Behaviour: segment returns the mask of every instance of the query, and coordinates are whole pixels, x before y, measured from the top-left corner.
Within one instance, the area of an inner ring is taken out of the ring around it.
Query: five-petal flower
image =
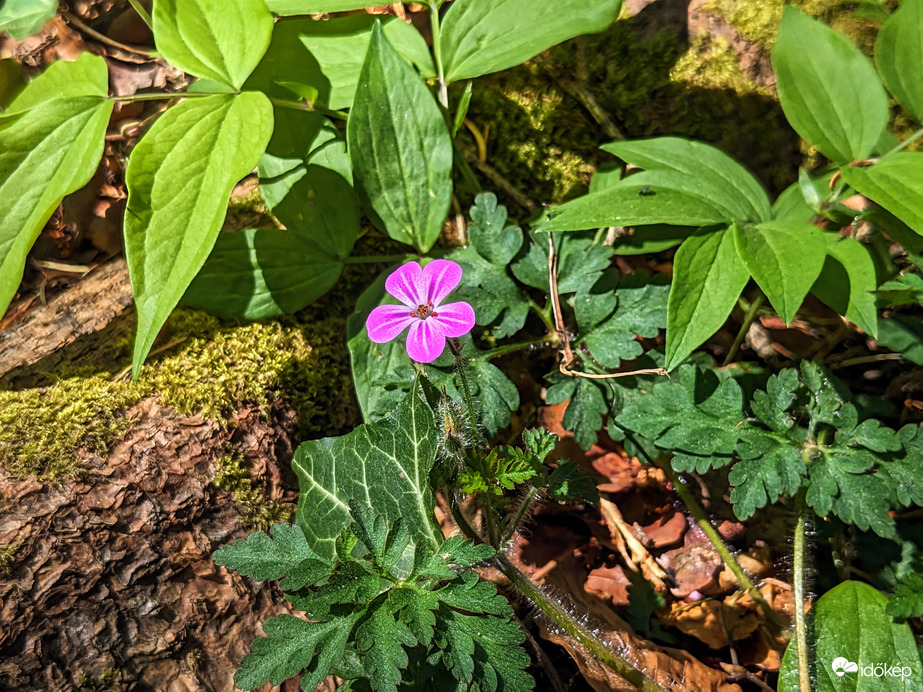
[[[446,338],[456,338],[468,333],[476,323],[474,309],[467,302],[442,303],[451,291],[457,287],[462,277],[462,268],[451,260],[435,259],[422,268],[417,262],[410,262],[401,266],[388,277],[385,283],[387,292],[401,301],[404,305],[384,305],[377,307],[370,313],[366,324],[369,336],[373,342],[382,343],[395,339],[409,326],[406,348],[411,360],[429,364],[441,355],[446,345]]]

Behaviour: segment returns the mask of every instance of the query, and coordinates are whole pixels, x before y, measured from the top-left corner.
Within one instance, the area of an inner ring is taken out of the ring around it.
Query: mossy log
[[[284,321],[244,325],[222,323],[199,313],[181,311],[170,322],[159,344],[171,346],[149,361],[137,383],[129,383],[126,371],[133,318],[125,265],[117,260],[58,295],[5,333],[0,355],[4,368],[0,398],[0,660],[0,690],[81,689],[231,690],[233,673],[266,619],[287,608],[272,585],[257,583],[214,565],[212,551],[259,528],[292,517],[298,485],[289,467],[295,445],[303,438],[342,433],[357,423],[357,411],[349,392],[344,318],[348,310],[334,309],[332,318],[316,310]]]

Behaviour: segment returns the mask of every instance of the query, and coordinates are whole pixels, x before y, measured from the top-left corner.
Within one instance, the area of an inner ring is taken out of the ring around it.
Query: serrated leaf
[[[412,26],[394,17],[382,17],[363,13],[320,20],[298,19],[276,22],[269,48],[247,82],[247,87],[259,89],[272,96],[291,100],[292,94],[314,89],[312,103],[334,110],[349,108],[353,103],[364,59],[368,49],[374,24],[380,20],[383,33],[399,55],[418,69],[424,78],[435,77],[435,71],[429,51],[420,33]]]
[[[518,390],[505,374],[486,360],[474,358],[471,362],[469,377],[472,383],[478,389],[474,394],[480,415],[480,421],[489,435],[493,436],[500,429],[509,424],[511,412],[519,408],[519,395]]]
[[[806,497],[807,502],[821,517],[825,517],[832,512],[846,523],[855,525],[862,530],[872,530],[881,537],[890,538],[895,535],[894,519],[888,514],[890,489],[879,474],[866,472],[876,463],[875,457],[868,451],[838,447],[834,449],[827,449],[819,459],[815,459],[809,467],[810,483]]]
[[[154,34],[158,51],[173,65],[191,74],[225,83],[239,90],[259,62],[269,45],[273,26],[273,19],[263,0],[236,0],[233,4],[218,0],[156,0],[152,14]]]
[[[923,123],[923,72],[920,68],[923,63],[923,3],[919,0],[904,0],[899,7],[886,21],[879,32],[875,47],[875,59],[882,81],[898,102],[919,122]]]
[[[520,330],[524,326],[529,310],[527,299],[506,272],[506,265],[491,263],[478,253],[473,245],[455,250],[448,258],[459,263],[463,270],[463,279],[455,295],[460,299],[474,306],[477,324],[483,326],[495,324],[491,331],[494,337],[499,339],[511,336]]]
[[[751,275],[738,254],[735,239],[735,226],[717,230],[703,229],[691,236],[681,245],[674,258],[674,274],[669,297],[667,314],[666,369],[672,370],[724,324]]]
[[[282,615],[266,621],[262,627],[268,636],[254,640],[251,653],[245,656],[234,679],[236,687],[250,689],[262,686],[267,680],[274,685],[278,685],[307,668],[316,655],[316,661],[310,674],[303,676],[302,681],[306,689],[311,689],[322,681],[328,671],[342,656],[350,632],[361,613],[324,622],[307,622],[289,615]]]
[[[860,445],[873,451],[881,453],[901,450],[902,444],[892,428],[884,427],[877,419],[868,419],[863,421],[852,431],[838,431],[837,440],[844,443],[848,442],[854,445]]]
[[[810,291],[826,304],[853,322],[874,338],[877,334],[877,314],[874,292],[876,283],[874,264],[868,250],[852,238],[829,233],[823,235],[826,245],[827,256],[820,274]]]
[[[569,402],[562,418],[562,424],[565,429],[573,431],[575,439],[583,450],[587,450],[597,442],[599,432],[603,429],[603,416],[609,412],[609,407],[600,384],[589,379],[572,377],[565,378],[549,388],[546,394],[546,401],[550,404],[559,403],[569,398]]]
[[[437,546],[442,543],[433,519],[434,497],[429,482],[429,473],[435,461],[437,432],[431,410],[423,398],[419,386],[415,386],[395,411],[379,422],[361,425],[345,436],[305,442],[296,451],[293,465],[301,487],[297,518],[313,550],[323,557],[333,557],[336,537],[351,521],[347,503],[352,498],[373,508],[389,523],[402,516],[415,540]]]
[[[748,270],[786,324],[792,322],[804,299],[822,270],[826,254],[825,241],[822,232],[814,225],[785,220],[777,220],[753,226],[748,224],[736,226],[734,235],[738,254]]]
[[[795,399],[799,387],[798,372],[794,369],[788,368],[775,375],[770,377],[767,383],[766,390],[759,390],[754,393],[750,406],[754,414],[773,431],[781,433],[791,428],[795,424],[788,412]]]
[[[600,147],[628,163],[650,171],[664,171],[688,178],[695,183],[697,191],[706,198],[720,204],[726,212],[726,219],[757,222],[769,220],[771,212],[769,200],[765,190],[749,170],[720,150],[705,143],[674,137],[661,137],[652,139],[615,142]]]
[[[222,547],[214,553],[213,558],[216,564],[227,567],[259,581],[281,579],[302,562],[306,560],[322,561],[320,557],[311,550],[300,527],[296,525],[276,524],[270,528],[271,536],[261,532],[252,533],[247,538]]]
[[[45,224],[65,196],[86,184],[94,174],[103,151],[105,132],[114,103],[98,95],[80,95],[42,101],[29,110],[0,116],[0,313],[6,310],[22,279],[26,258]],[[28,86],[19,99],[25,98],[31,93]]]
[[[565,459],[559,462],[557,467],[547,477],[546,485],[548,494],[559,502],[582,502],[597,503],[599,498],[596,481],[581,470],[577,464],[569,460]]]
[[[290,230],[268,229],[247,229],[242,231],[220,233],[206,262],[191,283],[182,298],[184,304],[221,316],[256,320],[293,313],[320,298],[336,283],[344,266],[342,261],[318,251],[315,246],[300,234]]]
[[[412,647],[418,642],[408,627],[393,616],[387,607],[378,607],[373,610],[371,617],[359,626],[356,631],[356,642],[373,690],[396,691],[401,679],[401,669],[406,668],[409,662],[408,656],[403,647]]]
[[[468,231],[470,241],[479,255],[494,265],[503,266],[509,264],[522,247],[524,239],[522,232],[517,225],[507,225],[507,211],[505,206],[498,205],[496,196],[490,192],[478,194],[470,213],[471,221]]]
[[[133,369],[135,378],[160,329],[204,263],[214,245],[226,213],[227,202],[233,185],[249,173],[259,160],[272,132],[272,109],[267,97],[256,92],[245,92],[238,95],[217,95],[187,100],[168,109],[142,138],[132,153],[126,174],[129,195],[125,223],[126,253],[138,316],[138,327],[133,356]]]
[[[650,278],[642,269],[623,277],[616,293],[617,305],[614,313],[582,336],[582,340],[589,350],[592,358],[605,367],[616,368],[624,361],[635,359],[644,352],[636,337],[647,338],[657,337],[660,329],[667,327],[667,299],[670,289],[669,280],[664,274]],[[576,300],[580,300],[582,294],[578,293]]]
[[[811,650],[816,663],[812,670],[812,683],[818,692],[878,692],[885,689],[891,692],[912,692],[919,689],[920,656],[909,624],[895,622],[886,612],[888,602],[886,597],[868,584],[845,580],[820,598],[813,610],[814,623]],[[796,643],[794,637],[785,652],[780,671],[779,692],[795,692],[799,689]],[[907,676],[879,676],[874,674],[876,667],[881,672],[883,667],[908,667],[910,672]],[[841,677],[832,665],[842,659],[839,669],[844,673]],[[872,675],[864,676],[858,674],[860,670],[871,668]],[[844,670],[843,663],[851,664]]]
[[[6,0],[0,7],[0,33],[6,32],[15,39],[22,40],[33,34],[37,33],[46,22],[54,17],[57,11],[57,0]]]
[[[907,425],[900,430],[898,438],[904,449],[904,454],[880,463],[878,471],[888,485],[894,505],[904,507],[915,505],[923,507],[923,466],[920,462],[923,457],[923,430],[919,426]]]
[[[706,458],[712,455],[727,456],[733,452],[740,434],[740,425],[745,419],[743,413],[743,396],[739,385],[732,379],[719,380],[712,372],[700,370],[692,366],[682,366],[670,380],[657,382],[648,396],[639,396],[628,399],[617,419],[619,425],[655,441],[658,447]]]
[[[884,158],[874,165],[865,168],[845,166],[841,168],[842,179],[858,192],[884,207],[917,233],[923,235],[923,174],[923,152],[906,152],[902,151]]]
[[[495,0],[485,3],[474,0],[456,0],[450,6],[443,19],[441,34],[442,40],[441,50],[445,67],[445,78],[449,83],[481,76],[513,67],[555,45],[578,35],[603,31],[615,21],[621,7],[621,0],[601,0],[590,5],[580,0]]]
[[[872,64],[850,40],[792,6],[787,6],[784,10],[772,58],[780,103],[789,122],[802,137],[836,163],[845,163],[866,158],[871,154],[888,122],[888,99]]]
[[[380,219],[387,234],[393,239],[413,245],[422,252],[428,251],[437,240],[447,213],[451,196],[452,145],[445,122],[433,98],[414,70],[397,54],[383,34],[380,25],[375,24],[347,127],[347,140],[355,178],[367,203]]]
[[[613,250],[607,246],[593,243],[592,239],[571,234],[554,234],[554,245],[558,260],[557,282],[559,294],[571,293],[591,286],[599,279],[599,273],[608,267]],[[512,264],[512,272],[520,282],[546,292],[549,290],[548,258],[548,234],[537,233],[532,236],[532,241],[526,254]]]
[[[736,516],[742,521],[752,516],[756,510],[776,501],[783,496],[790,497],[797,493],[807,472],[801,448],[793,445],[788,441],[759,430],[752,429],[744,432],[736,450],[741,458],[732,468],[728,480],[734,487],[730,495]]]

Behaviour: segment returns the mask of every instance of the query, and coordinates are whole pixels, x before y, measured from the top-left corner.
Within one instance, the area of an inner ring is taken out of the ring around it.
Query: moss
[[[45,480],[55,480],[72,474],[79,468],[78,449],[88,449],[100,455],[106,454],[111,443],[129,427],[130,422],[120,412],[139,398],[139,388],[132,384],[111,382],[107,375],[83,375],[74,371],[49,387],[16,392],[0,391],[0,462],[12,473],[23,476],[33,474]]]
[[[765,48],[771,48],[774,43],[784,5],[783,0],[716,0],[704,7],[704,9],[724,17],[730,25],[734,27],[743,38],[754,42]]]
[[[268,498],[264,492],[254,486],[241,455],[229,452],[220,457],[216,464],[217,473],[213,481],[216,487],[232,492],[236,502],[243,510],[243,523],[246,528],[251,530],[264,531],[274,524],[291,522],[293,514],[293,507],[287,504],[277,503]]]
[[[0,577],[7,577],[12,574],[14,563],[14,558],[17,548],[11,544],[0,544]]]
[[[706,34],[701,34],[693,39],[687,52],[677,61],[670,74],[671,82],[706,89],[730,89],[740,96],[757,93],[770,97],[768,89],[758,87],[742,72],[736,54],[727,40]]]

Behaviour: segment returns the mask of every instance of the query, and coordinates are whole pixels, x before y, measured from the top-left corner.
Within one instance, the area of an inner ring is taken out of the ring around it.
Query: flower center
[[[410,315],[411,317],[415,317],[421,319],[425,319],[429,317],[437,317],[438,315],[433,309],[433,303],[427,300],[427,304],[419,304],[415,310],[411,310]]]

